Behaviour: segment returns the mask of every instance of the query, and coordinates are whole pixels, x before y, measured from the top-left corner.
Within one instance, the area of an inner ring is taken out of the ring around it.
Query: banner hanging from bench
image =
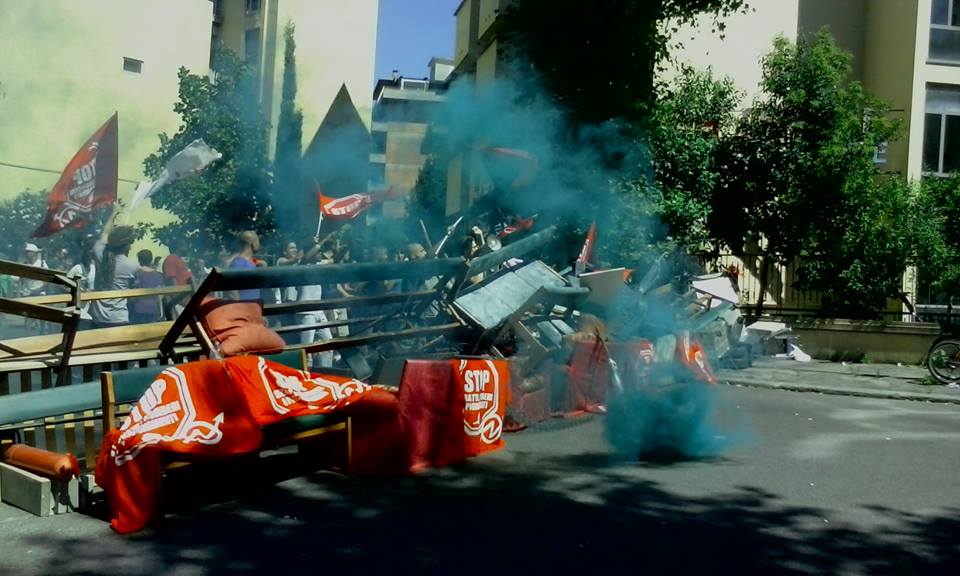
[[[106,433],[97,461],[96,480],[106,493],[113,529],[120,533],[129,533],[142,529],[155,514],[163,454],[189,454],[209,456],[221,456],[255,451],[263,442],[262,427],[285,419],[312,414],[328,414],[342,409],[360,400],[372,390],[367,384],[348,378],[307,373],[255,356],[238,356],[221,361],[205,360],[167,368],[159,374],[131,411],[120,428]]]

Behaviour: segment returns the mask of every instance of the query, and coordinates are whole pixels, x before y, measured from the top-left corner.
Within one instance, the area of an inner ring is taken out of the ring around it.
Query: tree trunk
[[[765,254],[761,254],[760,259],[760,277],[759,292],[757,297],[756,310],[756,315],[758,318],[762,315],[766,289],[767,289],[768,279],[768,263],[769,257]]]

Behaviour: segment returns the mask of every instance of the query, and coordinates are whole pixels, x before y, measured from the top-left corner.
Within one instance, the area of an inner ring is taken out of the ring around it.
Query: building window
[[[880,166],[885,165],[888,160],[887,156],[888,150],[888,142],[884,141],[884,142],[879,143],[875,151],[873,161],[875,165]]]
[[[261,44],[260,28],[253,28],[245,31],[244,44],[244,54],[245,62],[255,67],[259,67],[261,50],[260,42]]]
[[[246,0],[246,14],[252,14],[257,12],[260,10],[261,4],[260,0]]]
[[[923,172],[941,175],[960,171],[960,89],[946,86],[928,86],[926,100],[923,147]]]
[[[123,69],[124,71],[138,74],[142,74],[142,69],[143,61],[131,58],[123,57]]]
[[[933,0],[932,4],[929,52],[929,60],[935,62],[955,63],[960,64],[960,0]]]
[[[384,131],[373,130],[371,132],[372,154],[385,154],[387,145],[387,133]]]
[[[403,78],[400,82],[400,88],[406,90],[420,90],[424,91],[428,90],[429,84],[426,80],[415,80]]]

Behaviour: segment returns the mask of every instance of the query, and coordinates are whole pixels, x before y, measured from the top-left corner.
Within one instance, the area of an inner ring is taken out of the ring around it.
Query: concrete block
[[[94,478],[94,474],[89,473],[79,475],[79,504],[78,509],[82,511],[88,511],[102,501],[104,496],[102,488],[97,485]]]
[[[46,478],[7,464],[0,463],[0,500],[41,517],[57,514],[67,513],[77,509],[79,502],[79,481],[75,478],[65,481]]]

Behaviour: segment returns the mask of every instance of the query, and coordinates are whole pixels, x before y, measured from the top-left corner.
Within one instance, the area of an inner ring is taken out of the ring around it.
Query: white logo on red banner
[[[353,395],[365,392],[370,389],[369,385],[353,379],[337,382],[309,372],[299,371],[297,375],[286,375],[272,369],[268,370],[266,361],[260,357],[258,364],[263,386],[274,410],[278,414],[287,414],[293,405],[300,403],[307,404],[308,409],[317,410],[333,404],[337,404]]]
[[[499,373],[491,360],[473,361],[461,359],[459,363],[459,370],[463,384],[464,403],[464,430],[467,435],[478,437],[486,444],[496,443],[500,439],[503,426],[502,418],[499,414],[500,390],[500,382]]]
[[[174,366],[163,371],[151,385],[131,411],[120,429],[120,436],[112,446],[110,454],[118,467],[136,457],[144,447],[166,441],[178,441],[185,444],[196,443],[212,445],[219,443],[223,436],[220,428],[224,419],[222,411],[210,422],[197,419],[197,414],[184,373]],[[176,386],[172,391],[169,386],[171,380]]]

